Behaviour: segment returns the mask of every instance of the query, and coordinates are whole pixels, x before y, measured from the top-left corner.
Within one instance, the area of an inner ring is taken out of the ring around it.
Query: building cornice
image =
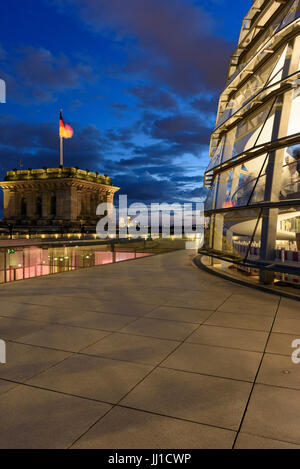
[[[25,191],[36,190],[38,189],[42,191],[48,190],[59,189],[68,187],[72,187],[78,190],[86,190],[113,194],[121,188],[115,186],[103,184],[96,182],[88,181],[71,177],[68,178],[48,179],[35,179],[37,180],[30,179],[26,180],[2,181],[1,180],[0,185],[4,190],[17,191],[23,190]]]

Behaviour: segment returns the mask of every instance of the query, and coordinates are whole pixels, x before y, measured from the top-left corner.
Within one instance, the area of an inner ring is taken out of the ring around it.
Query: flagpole
[[[63,166],[63,138],[61,132],[60,135],[60,166]],[[61,124],[62,116],[62,109],[60,109],[60,122]],[[61,130],[60,128],[59,131]]]
[[[60,166],[63,166],[63,137],[60,137]]]

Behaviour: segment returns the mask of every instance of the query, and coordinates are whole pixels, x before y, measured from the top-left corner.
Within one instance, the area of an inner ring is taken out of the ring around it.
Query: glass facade
[[[12,247],[12,243],[10,248],[0,248],[0,284],[9,282],[58,273],[97,266],[144,257],[152,255],[152,252],[142,252],[141,248],[132,248],[129,246],[125,247],[113,245],[109,246],[105,245],[77,246],[51,247],[46,245],[26,246],[19,246]]]
[[[259,282],[269,284],[281,281],[300,285],[300,0],[289,0],[282,2],[255,0],[244,20],[237,48],[231,58],[226,85],[220,97],[216,126],[211,136],[210,153],[211,160],[205,172],[204,184],[209,190],[205,205],[205,214],[207,218],[204,251],[210,256],[213,265],[224,261],[257,276]]]

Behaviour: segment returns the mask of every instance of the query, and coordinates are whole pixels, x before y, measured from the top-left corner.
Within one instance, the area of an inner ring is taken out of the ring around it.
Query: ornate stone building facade
[[[18,170],[8,171],[4,181],[0,183],[4,193],[4,222],[20,231],[33,230],[37,232],[55,232],[59,228],[66,232],[70,232],[94,230],[99,218],[96,214],[96,208],[100,202],[113,202],[114,194],[119,188],[113,186],[109,177],[75,168],[53,168]]]

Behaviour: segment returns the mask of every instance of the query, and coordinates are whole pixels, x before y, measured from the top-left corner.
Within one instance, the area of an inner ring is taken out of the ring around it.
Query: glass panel
[[[292,6],[288,5],[283,10],[274,20],[272,23],[265,31],[256,41],[251,44],[251,48],[248,53],[243,56],[242,61],[238,66],[235,72],[230,79],[230,83],[240,72],[249,62],[255,55],[262,57],[266,55],[266,52],[260,51],[264,45],[268,45],[268,40],[271,48],[271,39],[273,35],[281,30],[289,24],[295,20],[300,17],[300,12],[299,8],[300,0],[296,0]]]
[[[294,92],[293,98],[290,115],[289,122],[288,131],[287,135],[292,135],[300,132],[300,87],[298,87]]]
[[[234,154],[236,155],[241,153],[247,149],[254,147],[259,139],[263,129],[266,120],[271,108],[272,104],[269,104],[261,110],[256,112],[246,119],[241,122],[237,127],[236,137],[234,147]],[[267,141],[265,137],[263,141]]]
[[[227,187],[225,198],[222,207],[243,206],[259,202],[264,200],[265,178],[265,172],[267,165],[267,158],[265,154],[247,162],[241,166],[236,167],[234,170],[230,170],[228,174]]]
[[[244,106],[265,88],[282,80],[287,76],[283,76],[283,69],[287,49],[287,45],[285,48],[281,48],[278,52],[272,55],[266,64],[259,68],[255,74],[247,80],[246,84],[235,93],[225,109],[220,116],[216,125],[216,128],[223,123],[236,112]]]
[[[223,137],[220,142],[209,164],[206,170],[207,172],[216,166],[217,166],[221,163],[222,159],[223,150],[224,146],[224,137]]]
[[[224,162],[231,159],[233,155],[234,149],[235,140],[237,129],[237,127],[234,128],[226,134],[224,149],[223,154],[222,162]]]
[[[217,251],[222,251],[224,255],[230,255],[241,259],[245,258],[252,236],[253,238],[251,246],[259,246],[261,226],[261,222],[260,220],[257,226],[258,217],[260,216],[260,210],[249,209],[243,210],[227,212],[214,215],[211,219],[213,226],[210,243],[212,248]],[[208,236],[206,236],[206,240],[208,241]]]
[[[276,243],[276,263],[284,263],[297,269],[299,269],[299,275],[300,273],[300,206],[296,206],[294,207],[283,207],[279,209],[277,224]],[[277,279],[286,281],[287,280],[295,284],[295,275],[288,276],[288,275],[282,273],[277,275]],[[298,282],[300,287],[300,276]]]
[[[281,80],[282,78],[286,55],[287,49],[288,46],[286,46],[282,52],[281,50],[281,54],[279,59],[267,83],[267,86],[269,86]]]
[[[286,149],[281,181],[280,200],[289,199],[300,199],[300,145],[295,145],[297,146],[290,147]]]
[[[299,0],[295,0],[293,4],[290,8],[287,14],[283,20],[280,26],[276,32],[280,31],[281,30],[289,24],[294,21],[300,17],[300,2]]]
[[[212,210],[214,207],[214,197],[216,186],[216,184],[214,183],[211,189],[210,189],[204,204],[204,210]]]
[[[34,246],[26,247],[18,246],[0,250],[0,283],[8,282],[61,272],[84,268],[132,259],[143,256],[152,255],[151,252],[143,252],[143,247],[139,248],[123,247],[116,244],[113,253],[110,246],[105,245],[84,247],[83,246],[71,247],[44,247]],[[138,249],[142,251],[137,256],[136,251]],[[122,249],[122,253],[117,252]]]

